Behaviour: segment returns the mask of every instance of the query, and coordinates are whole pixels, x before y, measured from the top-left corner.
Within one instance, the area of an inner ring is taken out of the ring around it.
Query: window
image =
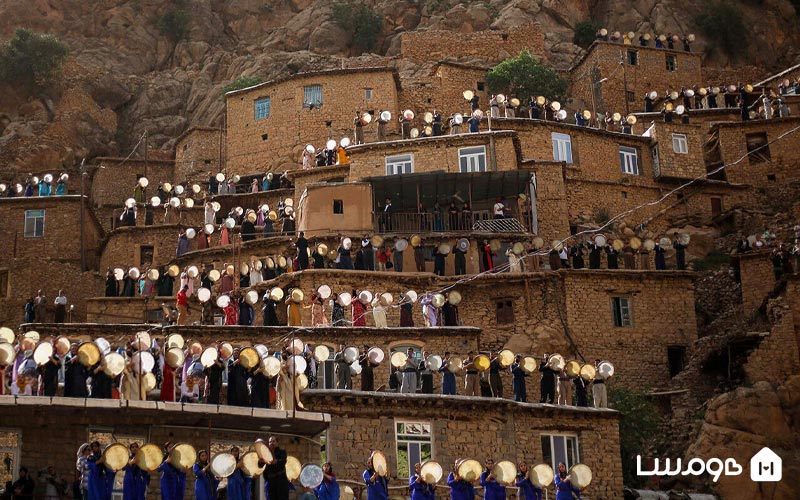
[[[767,174],[767,180],[771,182],[775,182],[776,180],[776,175],[774,174]]]
[[[369,88],[366,88],[365,91],[365,99],[367,100],[372,99],[373,95],[373,89]]]
[[[498,300],[496,303],[496,319],[498,324],[509,324],[515,322],[514,313],[513,300],[505,299],[503,300]]]
[[[628,102],[633,102],[636,100],[635,93],[632,91],[626,91],[626,98]]]
[[[464,173],[473,172],[486,172],[486,153],[485,146],[478,146],[476,147],[459,148],[459,154],[460,172]]]
[[[421,463],[432,458],[431,422],[396,421],[396,438],[397,464],[397,477],[402,478],[407,478],[409,477],[415,463]]]
[[[484,91],[485,89],[485,82],[477,82],[477,90],[480,91]]]
[[[672,72],[676,71],[677,67],[676,60],[676,56],[667,54],[665,57],[666,66],[666,70]]]
[[[556,472],[558,469],[558,464],[562,462],[566,465],[567,469],[580,462],[578,439],[576,435],[560,434],[541,434],[542,451],[544,463],[551,465]]]
[[[632,326],[630,306],[630,299],[626,297],[612,297],[612,308],[614,327],[628,327]]]
[[[569,135],[557,133],[552,133],[553,149],[554,161],[562,161],[568,163],[573,163],[571,145],[571,139]]]
[[[147,264],[152,264],[153,260],[154,252],[154,246],[139,246],[139,266],[141,267]]]
[[[386,175],[408,174],[413,173],[413,154],[404,154],[402,155],[389,156],[385,158],[386,171]]]
[[[632,65],[637,65],[638,63],[638,53],[637,51],[632,49],[628,49],[627,52],[627,64]]]
[[[334,200],[333,203],[333,213],[336,214],[343,214],[343,200]]]
[[[261,137],[262,141],[264,141],[268,140],[268,134],[266,133],[262,134]]]
[[[9,298],[9,272],[6,268],[0,271],[0,298]]]
[[[668,346],[667,351],[670,376],[674,377],[680,373],[684,368],[684,364],[686,348],[683,346]]]
[[[255,120],[267,119],[270,115],[270,111],[271,105],[270,97],[264,97],[255,100],[254,106]]]
[[[687,139],[685,134],[677,134],[673,133],[672,136],[673,149],[675,153],[680,154],[688,154],[688,150]]]
[[[712,217],[716,217],[722,214],[722,199],[717,197],[711,197],[710,200]]]
[[[45,210],[25,210],[24,237],[42,237],[44,228],[45,216]]]
[[[624,191],[623,192],[622,190],[621,195],[623,199],[627,199],[628,195],[628,193]]]
[[[653,166],[655,178],[660,176],[660,159],[658,145],[656,144],[651,149],[653,160]]]
[[[21,434],[19,431],[10,429],[0,429],[0,457],[2,457],[4,462],[0,466],[0,480],[4,485],[17,479],[20,465],[21,441]]]
[[[746,143],[749,161],[751,163],[761,163],[772,160],[771,159],[768,142],[766,133],[756,133],[752,134],[746,134]]]
[[[311,85],[309,86],[304,86],[304,92],[303,105],[310,108],[317,107],[321,106],[323,102],[322,85]]]
[[[331,389],[336,388],[335,373],[335,367],[334,358],[336,353],[336,349],[329,345],[329,358],[323,362],[318,364],[317,373],[317,378],[316,383],[318,388]]]
[[[638,160],[638,152],[636,148],[621,146],[619,148],[621,167],[623,173],[633,175],[639,175]]]

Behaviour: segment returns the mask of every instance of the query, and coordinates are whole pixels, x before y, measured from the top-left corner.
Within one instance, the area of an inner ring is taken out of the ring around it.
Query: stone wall
[[[348,178],[350,170],[349,164],[345,165],[338,165],[322,167],[317,167],[307,170],[296,170],[288,173],[288,177],[294,185],[294,198],[299,200],[307,185],[311,184],[324,182],[343,181]]]
[[[487,30],[470,33],[462,33],[454,31],[436,30],[413,31],[403,32],[400,36],[400,57],[418,62],[438,62],[446,58],[471,58],[480,59],[492,64],[497,63],[508,57],[515,56],[521,51],[528,49],[534,56],[545,57],[544,36],[540,25],[536,23],[529,23],[512,28],[506,31]]]
[[[679,91],[682,87],[690,88],[703,82],[701,72],[702,54],[677,50],[657,49],[652,46],[645,47],[602,41],[595,41],[584,58],[571,69],[571,95],[577,100],[581,100],[586,108],[592,106],[591,88],[593,82],[598,82],[605,77],[609,80],[594,85],[596,89],[595,98],[597,113],[612,112],[626,113],[625,100],[627,91],[633,93],[633,100],[628,103],[631,112],[644,110],[644,97],[646,93],[655,90],[662,96],[666,89]],[[627,64],[627,50],[636,50],[639,63],[635,65]],[[676,61],[676,71],[668,71],[666,67],[666,56],[674,56]],[[620,60],[625,61],[620,72]]]
[[[769,251],[765,251],[745,253],[738,256],[739,260],[741,279],[742,307],[746,315],[752,315],[758,310],[767,296],[773,289],[775,284],[775,280]]]
[[[621,498],[622,470],[619,452],[618,413],[609,411],[579,409],[466,398],[442,398],[434,396],[384,395],[371,396],[366,393],[349,394],[338,391],[308,390],[301,396],[307,408],[331,413],[331,425],[327,433],[328,459],[334,463],[340,477],[358,477],[372,450],[381,450],[386,456],[390,474],[395,478],[398,470],[398,454],[395,437],[397,423],[406,421],[429,424],[433,460],[439,461],[447,475],[456,458],[473,458],[483,462],[488,458],[518,462],[523,459],[531,466],[543,462],[542,436],[560,433],[577,436],[580,462],[589,466],[593,473],[593,482],[582,494],[589,498]],[[402,480],[391,480],[390,485],[407,484]],[[555,497],[552,486],[548,494]]]
[[[669,178],[692,179],[705,176],[706,172],[704,160],[704,127],[694,124],[685,124],[677,122],[667,123],[656,123],[652,132],[658,148],[658,162],[654,164],[654,173],[656,178]],[[686,141],[687,153],[676,153],[673,142],[675,135],[683,135]]]
[[[688,356],[697,337],[697,328],[694,309],[693,273],[684,272],[642,271],[559,271],[564,280],[566,303],[564,312],[570,333],[587,361],[609,358],[618,368],[612,383],[642,388],[665,386],[671,378],[667,361],[667,348],[671,346],[685,347]],[[616,327],[612,313],[612,300],[616,297],[629,298],[631,327]]]
[[[459,149],[464,147],[485,146],[487,156],[487,171],[491,170],[490,150],[491,138],[494,137],[494,142],[497,171],[514,170],[518,168],[516,151],[514,144],[514,134],[510,132],[486,132],[477,134],[462,134],[455,136],[445,136],[367,144],[353,147],[348,150],[351,159],[349,179],[353,181],[367,178],[387,175],[386,166],[387,157],[398,155],[411,154],[413,163],[413,173],[440,171],[455,173],[460,172]]]
[[[177,182],[197,182],[201,184],[206,183],[210,175],[214,175],[221,170],[220,157],[221,153],[220,146],[222,132],[219,128],[201,127],[193,127],[180,136],[175,143],[175,177]]]
[[[454,113],[460,113],[467,118],[471,112],[470,103],[464,99],[463,94],[464,90],[472,90],[479,98],[479,106],[483,109],[487,109],[489,100],[488,87],[486,83],[486,73],[490,68],[486,66],[474,66],[448,62],[443,62],[431,68],[431,73],[416,79],[405,79],[401,82],[402,88],[400,94],[400,109],[412,109],[418,117],[427,111],[432,112],[435,108],[441,113],[446,125],[448,117]]]
[[[797,340],[797,320],[792,311],[790,305],[783,300],[771,302],[769,309],[769,315],[772,321],[771,329],[758,345],[754,352],[748,357],[744,369],[746,377],[749,382],[765,381],[778,385],[797,373],[800,369],[800,353]]]
[[[122,227],[115,230],[108,236],[101,259],[99,269],[103,271],[110,267],[136,266],[141,269],[145,263],[142,259],[142,247],[150,247],[152,251],[152,265],[157,266],[163,265],[175,258],[179,232],[187,227],[182,225],[155,225],[151,226]],[[197,238],[190,240],[190,251],[197,247]]]
[[[149,183],[145,193],[148,200],[155,195],[159,185],[165,182],[175,184],[175,178],[174,161],[156,160],[149,160],[146,168],[144,160],[138,159],[110,158],[96,158],[95,163],[99,167],[94,169],[91,178],[91,185],[86,185],[87,193],[91,192],[91,198],[93,206],[98,207],[111,206],[115,208],[121,208],[125,200],[132,197],[139,178],[143,176],[147,178]]]
[[[568,209],[568,201],[565,178],[567,165],[563,162],[531,161],[522,165],[534,169],[536,176],[536,202],[538,229],[536,233],[547,242],[568,234],[570,221]]]
[[[353,122],[356,112],[389,110],[395,118],[398,110],[398,77],[392,69],[383,67],[324,71],[290,76],[250,88],[228,93],[226,97],[227,108],[226,165],[229,173],[248,174],[259,172],[290,170],[300,167],[302,151],[307,143],[321,149],[329,138],[339,139],[344,136],[353,137]],[[311,109],[304,107],[304,86],[322,85],[322,106]],[[253,107],[256,99],[270,97],[270,116],[256,121]],[[373,123],[364,128],[368,135],[377,126]],[[397,130],[396,118],[388,126],[390,130]],[[371,89],[372,97],[366,100],[366,89]]]

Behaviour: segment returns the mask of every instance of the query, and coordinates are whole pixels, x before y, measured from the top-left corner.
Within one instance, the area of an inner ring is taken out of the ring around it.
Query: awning
[[[529,192],[529,186],[534,172],[527,170],[510,170],[508,171],[472,173],[450,173],[442,171],[374,177],[363,179],[372,185],[375,203],[381,206],[386,198],[391,198],[395,210],[417,210],[417,194],[419,190],[419,199],[425,207],[430,208],[436,200],[443,204],[448,203],[453,199],[462,199],[467,203],[471,199],[473,203],[510,197]]]

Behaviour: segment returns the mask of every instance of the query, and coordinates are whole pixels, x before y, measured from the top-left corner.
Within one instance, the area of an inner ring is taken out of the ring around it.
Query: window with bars
[[[319,107],[323,104],[323,100],[322,85],[310,85],[308,86],[304,86],[304,90],[303,107]]]
[[[385,158],[386,171],[386,175],[408,174],[413,173],[413,154],[403,154],[401,155],[389,156]]]
[[[619,150],[622,173],[633,175],[639,175],[638,158],[638,153],[637,149],[632,147],[620,146]]]
[[[675,55],[667,54],[665,57],[665,62],[666,70],[672,72],[676,71],[677,69],[677,62],[676,57]]]
[[[459,156],[460,172],[464,173],[477,172],[486,172],[486,151],[485,146],[477,146],[473,147],[459,148]]]
[[[685,134],[672,134],[673,149],[675,153],[680,154],[688,154],[688,148],[687,139]]]
[[[42,237],[43,235],[45,220],[45,210],[25,210],[24,237]]]
[[[254,114],[255,120],[267,119],[270,115],[271,105],[271,101],[270,97],[262,97],[254,101]]]
[[[631,305],[630,298],[626,297],[612,297],[611,302],[614,327],[628,327],[632,326],[631,309]]]
[[[396,437],[397,467],[396,477],[401,478],[408,478],[413,471],[414,464],[423,462],[433,458],[432,435],[430,422],[417,421],[395,421]]]
[[[580,462],[579,448],[579,444],[577,435],[571,434],[542,434],[541,439],[543,459],[544,463],[550,464],[554,471],[558,471],[558,463],[564,463],[567,469]]]
[[[561,161],[572,164],[573,162],[571,144],[571,138],[568,134],[552,133],[553,149],[554,161]]]

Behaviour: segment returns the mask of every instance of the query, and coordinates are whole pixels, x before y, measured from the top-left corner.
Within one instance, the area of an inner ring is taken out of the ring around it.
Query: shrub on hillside
[[[586,20],[580,22],[575,25],[573,42],[574,44],[587,49],[595,40],[597,31],[601,28],[600,24],[590,20]]]
[[[722,2],[714,5],[707,5],[705,9],[697,18],[697,23],[709,44],[715,48],[724,52],[733,57],[746,53],[739,48],[747,46],[748,30],[742,16],[741,10],[736,6],[730,3]]]
[[[260,77],[254,76],[250,77],[240,76],[231,83],[223,88],[223,94],[233,91],[254,86],[259,84],[264,81]]]
[[[489,71],[487,75],[487,83],[492,93],[503,93],[516,96],[525,103],[531,97],[542,95],[551,100],[563,100],[568,86],[567,81],[558,76],[556,72],[533,57],[528,50],[524,50],[516,56],[504,60]]]
[[[378,36],[382,28],[382,17],[365,4],[353,1],[337,2],[333,4],[333,18],[334,22],[347,32],[351,33],[351,37],[350,46],[355,48],[361,53],[371,51],[374,47]]]
[[[159,28],[162,34],[170,38],[173,42],[177,42],[183,39],[188,35],[189,29],[190,15],[188,11],[178,8],[172,8],[164,14],[158,17],[157,22]]]
[[[0,49],[0,79],[5,82],[33,92],[39,92],[55,83],[61,74],[62,68],[68,54],[68,47],[52,35],[40,34],[24,28],[18,28],[13,37],[5,46]]]

